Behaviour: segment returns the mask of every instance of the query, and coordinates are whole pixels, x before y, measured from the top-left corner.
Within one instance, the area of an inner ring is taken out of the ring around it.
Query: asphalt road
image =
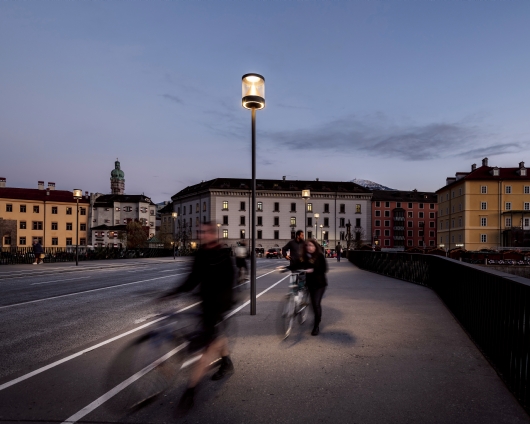
[[[323,302],[322,333],[317,337],[310,337],[310,322],[298,326],[287,340],[281,342],[276,329],[278,306],[287,290],[286,274],[279,274],[275,269],[282,261],[258,259],[257,315],[252,318],[246,305],[233,318],[239,333],[232,353],[236,372],[229,378],[214,383],[206,377],[198,388],[196,407],[186,415],[177,414],[176,405],[185,387],[186,373],[157,401],[134,413],[117,413],[110,408],[120,397],[102,398],[108,390],[108,368],[114,357],[150,323],[157,319],[161,308],[149,299],[181,281],[189,270],[189,260],[148,259],[84,264],[78,270],[70,264],[0,268],[0,422],[68,422],[186,423],[283,423],[314,422],[337,423],[529,423],[528,416],[434,293],[426,288],[362,271],[347,263],[330,260],[329,287]],[[173,303],[176,309],[188,306],[191,301],[184,298]]]

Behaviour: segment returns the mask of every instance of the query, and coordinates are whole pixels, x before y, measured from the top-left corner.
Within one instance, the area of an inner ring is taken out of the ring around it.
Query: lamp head
[[[81,199],[82,197],[82,190],[78,189],[74,189],[73,191],[73,195],[74,199]]]
[[[265,106],[265,81],[264,77],[258,74],[250,73],[243,75],[242,80],[242,106],[247,109],[263,109]]]
[[[302,198],[307,199],[311,198],[310,197],[310,190],[306,189],[307,190],[302,190]]]
[[[172,212],[172,216],[173,218],[177,218],[178,217],[178,213],[176,212]]]

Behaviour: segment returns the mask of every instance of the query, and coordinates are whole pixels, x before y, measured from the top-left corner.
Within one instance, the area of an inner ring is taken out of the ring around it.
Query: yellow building
[[[494,249],[505,247],[530,247],[530,177],[522,161],[517,168],[501,168],[488,166],[488,158],[482,160],[482,166],[477,168],[474,163],[470,172],[457,172],[454,178],[447,178],[446,186],[436,191],[438,198],[438,246],[449,249],[461,247],[467,250]]]
[[[38,239],[45,248],[64,247],[76,244],[76,202],[71,191],[55,190],[55,184],[50,182],[45,190],[43,181],[38,181],[38,189],[16,188],[6,187],[6,178],[0,178],[0,247],[31,247],[34,239]],[[89,202],[88,194],[79,200],[79,245],[86,245]]]

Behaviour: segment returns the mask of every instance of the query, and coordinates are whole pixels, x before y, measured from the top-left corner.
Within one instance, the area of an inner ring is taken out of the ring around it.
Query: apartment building
[[[79,238],[79,245],[87,245],[87,232],[89,199],[87,192],[79,202],[79,213],[77,217],[77,204],[72,191],[55,190],[55,183],[49,182],[47,188],[44,187],[44,181],[38,181],[37,189],[25,188],[8,188],[6,178],[0,178],[0,247],[30,247],[34,239],[39,240],[44,247],[63,247],[75,245],[77,234]]]
[[[475,250],[508,247],[530,247],[530,178],[523,162],[519,162],[519,167],[503,168],[488,165],[488,158],[484,158],[480,167],[473,164],[470,172],[457,172],[454,177],[447,178],[446,185],[437,191],[439,212],[438,217],[438,246],[449,249],[460,247],[470,250]]]

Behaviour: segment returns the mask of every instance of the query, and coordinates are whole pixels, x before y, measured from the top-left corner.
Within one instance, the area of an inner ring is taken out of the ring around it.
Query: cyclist
[[[306,270],[306,283],[310,296],[315,318],[313,330],[311,334],[316,337],[319,333],[319,325],[321,321],[322,312],[321,305],[321,301],[327,286],[328,285],[325,273],[328,271],[327,263],[321,248],[316,240],[311,239],[306,242],[304,246],[304,256],[306,260],[304,262],[304,267]]]
[[[212,379],[217,381],[235,370],[229,355],[228,342],[220,327],[227,324],[223,321],[223,315],[233,306],[233,293],[234,271],[229,249],[224,249],[219,245],[217,237],[217,228],[211,223],[202,223],[201,230],[203,243],[196,254],[191,272],[185,282],[168,293],[164,297],[173,296],[183,292],[189,292],[199,285],[199,294],[202,299],[202,333],[200,339],[200,344],[204,349],[203,354],[192,370],[187,387],[180,401],[179,406],[184,409],[190,408],[193,404],[196,385],[200,382],[210,363],[220,356],[221,360],[219,369],[213,374]]]
[[[304,241],[304,233],[302,230],[298,230],[295,235],[295,239],[288,242],[282,249],[282,256],[290,261],[289,270],[294,271],[302,268],[303,257]]]

